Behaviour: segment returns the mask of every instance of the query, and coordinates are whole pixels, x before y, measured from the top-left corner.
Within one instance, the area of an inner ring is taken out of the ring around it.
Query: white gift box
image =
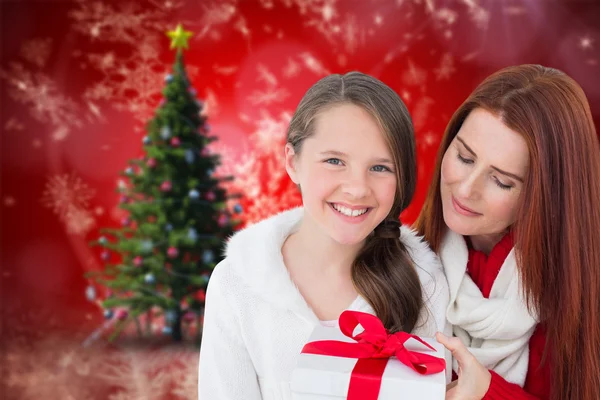
[[[351,374],[358,360],[351,358],[301,353],[296,366],[292,374],[291,382],[292,400],[324,400],[343,399],[347,398]],[[428,375],[421,375],[392,356],[388,361],[383,374],[378,400],[409,400],[413,399],[424,400],[444,400],[446,391],[446,379],[444,371]],[[336,327],[317,326],[310,337],[309,342],[328,340],[356,343],[353,339],[346,336]],[[433,351],[411,337],[404,345],[407,350],[420,352],[444,359],[444,347],[434,339],[421,338],[436,350]]]

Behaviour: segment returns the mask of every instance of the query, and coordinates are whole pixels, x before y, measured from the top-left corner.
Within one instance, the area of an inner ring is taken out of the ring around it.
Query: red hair
[[[417,229],[437,253],[446,228],[443,217],[440,190],[440,173],[442,158],[469,113],[476,108],[482,108],[498,116],[506,126],[522,135],[528,146],[530,163],[521,196],[516,223],[512,226],[520,276],[529,307],[538,314],[547,331],[547,350],[551,356],[552,379],[551,399],[600,400],[600,147],[587,99],[581,87],[572,79],[560,71],[536,65],[523,65],[502,69],[484,80],[458,109],[450,120],[439,148],[433,179],[422,210],[415,224]]]

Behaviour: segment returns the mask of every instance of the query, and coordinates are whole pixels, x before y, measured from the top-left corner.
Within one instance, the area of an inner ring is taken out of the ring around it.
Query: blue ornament
[[[172,231],[173,227],[173,225],[169,223],[167,225],[166,223],[165,230],[169,232],[170,231]]]
[[[134,171],[132,167],[128,167],[127,169],[126,167],[125,173],[128,175],[133,175]]]
[[[96,291],[94,286],[91,285],[86,288],[85,294],[88,301],[94,301],[96,298]]]
[[[144,136],[143,140],[143,144],[145,145],[149,145],[151,142],[151,140],[149,136]]]
[[[207,176],[212,176],[214,172],[214,170],[212,169],[208,169],[207,172]]]
[[[185,159],[188,164],[192,164],[193,163],[195,159],[195,155],[193,151],[194,150],[188,149],[185,152]]]
[[[200,196],[200,193],[195,189],[191,189],[189,193],[189,197],[193,200],[197,200]]]
[[[112,319],[112,318],[114,315],[113,311],[110,309],[106,309],[104,312],[104,318],[107,319]]]
[[[106,237],[102,236],[99,239],[99,243],[103,245],[104,245],[108,242],[107,241]]]
[[[196,241],[198,237],[197,232],[194,228],[190,228],[188,231],[188,238],[194,242]]]
[[[171,135],[171,131],[169,127],[170,126],[164,126],[161,131],[160,134],[161,138],[165,139],[165,140],[169,138]]]
[[[165,335],[171,335],[172,333],[172,328],[169,326],[164,326],[162,329],[162,333]]]
[[[144,278],[145,283],[150,284],[154,284],[155,282],[155,278],[153,274],[151,273],[147,273]]]
[[[165,76],[165,81],[166,83],[170,83],[172,82],[174,78],[172,74],[169,74]]]
[[[239,203],[235,205],[233,211],[234,209],[234,212],[238,214],[242,213],[243,209],[241,205]]]
[[[202,257],[204,263],[209,264],[213,262],[214,260],[214,255],[212,251],[210,250],[205,250],[203,253]]]
[[[170,310],[165,313],[165,319],[169,324],[174,322],[176,318],[176,314],[175,311],[171,310]]]
[[[153,247],[153,242],[150,240],[143,240],[141,244],[141,248],[144,253],[148,253],[152,251]]]

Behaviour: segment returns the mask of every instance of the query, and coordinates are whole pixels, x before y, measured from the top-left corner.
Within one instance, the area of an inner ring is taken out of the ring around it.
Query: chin
[[[330,235],[333,240],[338,243],[342,245],[351,246],[356,245],[361,243],[365,240],[368,235],[351,234],[345,233],[333,233]]]
[[[453,212],[446,213],[444,209],[444,221],[447,227],[454,232],[461,235],[466,236],[470,236],[476,234],[476,227],[474,227],[472,221],[466,221],[465,219]]]

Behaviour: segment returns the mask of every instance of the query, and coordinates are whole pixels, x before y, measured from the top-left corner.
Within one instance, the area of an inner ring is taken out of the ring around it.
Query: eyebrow
[[[497,167],[493,166],[491,166],[491,168],[500,173],[507,176],[517,180],[523,183],[524,179],[517,175],[503,170]],[[462,144],[467,150],[469,152],[474,156],[477,157],[476,153],[469,147],[463,139],[456,135],[456,139],[462,143]]]
[[[333,150],[330,150],[319,153],[323,156],[326,156],[331,155],[341,157],[347,157],[347,154],[344,153],[339,151]],[[377,158],[373,160],[374,162],[392,164],[393,166],[393,161],[387,158],[383,157],[384,158]]]

